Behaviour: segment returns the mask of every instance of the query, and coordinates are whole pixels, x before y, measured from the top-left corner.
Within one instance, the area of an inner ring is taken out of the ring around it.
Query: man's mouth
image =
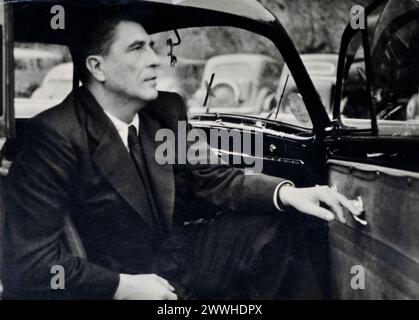
[[[152,76],[154,77],[146,78],[145,81],[156,81],[157,79],[157,77],[156,76]]]

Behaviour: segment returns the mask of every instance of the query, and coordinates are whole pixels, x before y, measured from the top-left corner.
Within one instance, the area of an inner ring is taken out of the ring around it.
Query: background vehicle
[[[38,99],[53,100],[62,101],[65,97],[70,92],[72,88],[73,70],[73,64],[71,62],[58,65],[51,69],[46,75],[41,84],[39,88],[34,91],[31,96],[31,99]]]
[[[274,91],[282,65],[274,59],[266,55],[237,53],[238,54],[221,55],[210,58],[207,62],[204,71],[200,87],[188,102],[190,112],[193,113],[205,112],[206,108],[203,106],[207,91],[207,87],[214,72],[215,75],[212,85],[212,95],[208,100],[208,108],[214,112],[249,114],[257,115],[266,107],[267,99]]]
[[[301,54],[300,56],[307,71],[314,84],[317,91],[328,113],[331,113],[332,104],[333,102],[333,94],[336,78],[338,58],[338,54]],[[282,70],[278,85],[278,93],[281,94],[283,89],[285,86],[287,76],[290,76],[284,92],[284,96],[285,98],[289,93],[298,91],[289,69],[286,64]]]
[[[50,68],[63,61],[63,54],[57,51],[50,51],[38,48],[17,47],[13,49],[16,84],[15,89],[15,95],[18,97],[29,97],[31,94],[39,85],[43,77]]]
[[[211,106],[209,113],[190,114],[190,124],[206,131],[213,128],[230,132],[234,130],[242,134],[251,132],[263,134],[263,171],[268,174],[292,179],[298,186],[311,186],[328,183],[349,198],[356,198],[365,211],[359,220],[348,217],[346,223],[335,221],[329,224],[307,217],[300,217],[304,227],[300,239],[309,245],[312,259],[313,271],[324,286],[325,297],[344,299],[419,298],[419,224],[417,212],[419,205],[419,120],[405,118],[408,102],[417,91],[419,78],[417,37],[418,33],[419,2],[412,0],[378,0],[366,9],[370,42],[362,42],[362,29],[356,30],[348,26],[343,35],[337,70],[336,88],[331,109],[325,108],[327,98],[322,101],[297,50],[277,19],[257,1],[230,0],[188,1],[173,5],[171,1],[156,0],[152,1],[126,1],[125,5],[140,18],[142,13],[152,11],[158,17],[159,25],[149,24],[150,33],[162,34],[161,45],[165,52],[168,32],[179,28],[183,43],[174,52],[197,52],[193,48],[200,38],[198,31],[210,25],[209,31],[217,41],[234,32],[245,40],[231,50],[230,54],[245,52],[250,39],[264,38],[274,45],[258,50],[260,42],[252,48],[254,55],[269,50],[278,65],[286,63],[297,88],[291,103],[297,104],[311,123],[290,121],[285,116],[277,121],[264,115],[251,116],[225,109],[218,105]],[[2,152],[3,157],[12,162],[19,150],[26,120],[14,118],[13,83],[9,82],[13,44],[12,37],[5,37],[3,44],[4,68],[1,76],[2,108],[0,115],[0,127],[7,142]],[[35,15],[48,16],[50,8],[47,2],[31,7],[26,3],[13,3],[14,21],[20,21],[14,27],[15,41],[35,41],[67,45],[72,34],[56,35],[49,27],[49,23],[33,25],[28,17]],[[358,290],[351,285],[354,266],[361,266],[365,276],[365,289]],[[97,7],[78,8],[70,6],[66,9],[77,22],[93,12]],[[11,33],[8,16],[13,12],[0,5],[0,21],[7,35]],[[205,41],[203,54],[198,59],[208,59],[216,54]],[[240,95],[226,72],[232,90],[223,90],[227,101],[233,91],[236,100]],[[230,147],[215,152],[233,155],[238,153]],[[242,158],[256,158],[256,154],[240,152]],[[0,172],[6,174],[8,169],[4,168]],[[202,207],[203,203],[190,203]],[[276,92],[278,83],[273,83]],[[228,43],[222,43],[222,50]]]
[[[44,69],[50,65],[53,65],[61,61],[63,58],[61,54],[57,52],[53,52],[45,50],[39,49],[35,49],[22,47],[14,48],[14,53],[15,69],[21,69],[28,68],[36,70],[40,70]]]
[[[335,86],[338,58],[338,54],[301,54],[300,56],[315,87],[328,114],[332,117],[332,105]],[[278,116],[276,116],[276,112],[271,114],[271,118],[273,117],[280,121],[284,121],[298,125],[312,126],[306,107],[303,102],[299,103],[292,102],[297,99],[294,95],[298,93],[298,89],[287,65],[286,64],[282,70],[275,96],[275,108],[282,94],[283,99],[278,111]]]

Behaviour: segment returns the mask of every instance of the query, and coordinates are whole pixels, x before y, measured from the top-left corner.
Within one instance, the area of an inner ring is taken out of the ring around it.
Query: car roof
[[[335,62],[336,61],[337,63],[338,58],[338,54],[334,53],[314,53],[316,54],[308,53],[310,54],[306,53],[304,54],[300,54],[300,57],[304,60],[323,60]]]
[[[238,53],[236,54],[227,54],[219,55],[212,57],[208,59],[208,63],[215,63],[213,64],[222,63],[228,63],[247,62],[252,64],[256,63],[260,63],[268,61],[271,62],[276,62],[276,60],[269,56],[260,54],[242,53]]]
[[[14,48],[13,52],[16,59],[51,59],[58,60],[62,59],[62,55],[59,53],[44,50],[38,49],[26,48],[22,48],[16,47],[18,48]]]
[[[243,16],[256,20],[260,20],[271,21],[275,20],[274,16],[256,0],[188,0],[144,0],[146,1],[160,3],[165,3],[198,8],[217,11],[225,13]]]
[[[14,21],[20,21],[15,26],[15,41],[67,44],[73,40],[93,23],[101,21],[108,15],[118,14],[141,23],[149,33],[154,33],[169,30],[176,28],[211,25],[224,25],[234,21],[246,19],[250,21],[259,22],[270,24],[277,22],[276,17],[256,0],[127,0],[63,0],[59,1],[53,0],[8,0],[13,6]],[[51,5],[61,4],[65,8],[66,25],[64,29],[53,30],[50,25],[51,19]],[[38,17],[35,24],[33,16]]]
[[[272,21],[275,20],[273,14],[264,7],[256,0],[174,0],[88,0],[90,1],[82,0],[62,0],[58,2],[55,0],[6,0],[6,2],[35,2],[53,4],[72,5],[95,6],[99,7],[108,6],[122,6],[146,3],[163,4],[171,6],[196,8],[243,16],[256,20]]]
[[[234,72],[233,66],[241,65],[245,65],[245,71],[240,72],[241,75],[250,78],[258,77],[261,70],[261,65],[266,62],[270,62],[279,65],[277,61],[271,57],[265,55],[259,54],[243,54],[228,54],[215,56],[209,59],[206,64],[204,72],[204,79],[208,78],[215,68],[221,67],[225,65],[230,67],[230,77],[237,76]],[[226,77],[225,75],[222,77]]]
[[[336,80],[337,67],[338,59],[338,55],[329,53],[321,53],[319,54],[301,54],[300,56],[303,62],[303,63],[311,77],[319,77],[317,78],[325,77],[323,78],[331,77],[332,81]],[[284,74],[289,73],[288,67],[285,64],[282,73]]]

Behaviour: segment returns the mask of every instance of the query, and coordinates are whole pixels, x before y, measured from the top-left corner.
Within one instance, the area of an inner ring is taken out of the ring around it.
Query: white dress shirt
[[[123,143],[129,152],[128,140],[128,136],[129,128],[133,124],[136,129],[138,134],[139,130],[139,119],[138,114],[135,114],[135,115],[132,121],[128,124],[125,122],[117,118],[111,114],[104,110],[105,113],[111,121],[118,132],[121,138]]]

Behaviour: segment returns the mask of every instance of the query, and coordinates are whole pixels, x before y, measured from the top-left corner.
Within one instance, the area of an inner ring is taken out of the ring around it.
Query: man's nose
[[[154,50],[155,49],[150,48],[149,66],[155,68],[159,67],[160,65],[160,59]]]

